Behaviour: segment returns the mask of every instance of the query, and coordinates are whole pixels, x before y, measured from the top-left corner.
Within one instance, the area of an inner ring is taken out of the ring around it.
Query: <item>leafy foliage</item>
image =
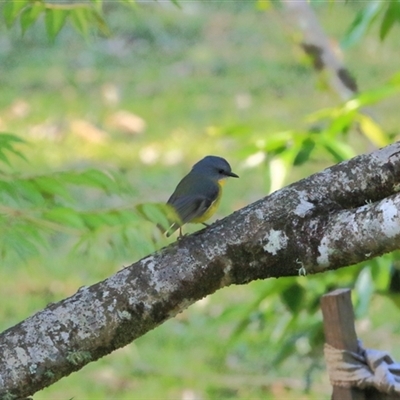
[[[322,276],[292,278],[265,283],[254,303],[237,310],[237,324],[231,337],[231,345],[240,340],[241,334],[248,334],[256,320],[264,340],[275,340],[273,347],[277,349],[273,361],[274,366],[280,365],[295,355],[300,363],[306,362],[305,376],[306,380],[310,379],[309,374],[321,367],[321,357],[324,339],[322,322],[318,314],[320,297],[331,290],[341,287],[354,288],[354,297],[356,316],[363,319],[368,313],[373,296],[378,292],[390,296],[388,292],[392,279],[390,272],[399,259],[399,254],[393,253],[354,267],[350,270],[344,270],[326,273]],[[248,148],[251,158],[253,151],[261,151],[279,160],[280,174],[276,174],[276,167],[271,175],[271,186],[274,186],[274,175],[288,176],[293,168],[311,162],[325,153],[329,154],[336,163],[357,155],[357,149],[349,143],[350,132],[361,132],[367,140],[376,147],[382,147],[389,144],[393,138],[373,118],[366,113],[365,109],[400,92],[399,74],[395,74],[388,82],[374,89],[362,92],[340,105],[320,110],[307,117],[306,121],[311,127],[305,131],[292,131],[278,132],[269,136],[256,135],[251,138]],[[274,295],[279,297],[286,310],[276,310],[277,304],[269,301]],[[272,320],[279,330],[268,326]],[[400,303],[393,295],[396,306]],[[229,309],[227,313],[234,312]]]
[[[19,20],[22,32],[25,33],[30,26],[39,19],[40,16],[44,15],[46,28],[49,38],[54,39],[63,27],[68,20],[76,30],[76,31],[85,36],[94,28],[103,35],[109,35],[109,29],[104,17],[102,9],[103,7],[103,1],[93,0],[86,2],[53,3],[42,0],[33,1],[27,0],[10,0],[5,3],[2,9],[4,18],[7,25],[9,27]],[[128,4],[133,2],[127,0],[123,1],[119,2]]]
[[[290,175],[293,168],[317,160],[322,157],[330,156],[334,162],[340,162],[353,157],[357,154],[357,149],[350,145],[348,138],[352,132],[360,132],[375,148],[384,147],[391,142],[392,136],[382,128],[378,122],[364,110],[369,107],[400,92],[400,75],[396,74],[386,83],[377,88],[362,92],[340,105],[319,110],[304,118],[309,128],[304,130],[293,130],[278,132],[268,136],[263,133],[251,136],[243,151],[249,158],[256,156],[260,151],[272,159],[279,161],[275,165],[274,172],[271,176],[271,186],[276,189],[280,185],[274,181],[280,182]],[[221,131],[221,134],[232,135],[232,131]],[[240,129],[233,134],[241,134],[242,130]],[[280,173],[276,173],[279,167]]]
[[[103,9],[105,1],[101,0],[93,0],[86,2],[55,3],[43,0],[32,1],[28,0],[9,0],[3,5],[2,10],[5,22],[8,27],[19,21],[22,33],[26,32],[31,25],[38,20],[40,16],[44,15],[46,30],[49,38],[53,41],[68,20],[80,35],[87,36],[92,29],[107,37],[110,33]],[[357,13],[342,42],[345,48],[358,42],[372,23],[382,16],[380,24],[380,37],[383,41],[396,23],[400,23],[400,0],[390,0],[386,2],[377,1],[367,2]],[[281,0],[264,0],[255,2],[256,7],[261,10],[267,10],[272,7],[281,8]],[[135,4],[134,0],[118,0],[119,3],[131,6]],[[170,0],[175,6],[180,7],[179,0]],[[353,1],[349,0],[347,4]]]
[[[18,156],[24,159],[25,159],[24,155],[18,150],[13,146],[17,143],[23,143],[22,139],[14,135],[5,133],[0,134],[0,161],[1,161],[9,165],[10,165],[9,159],[6,153],[10,153]]]
[[[92,247],[96,237],[101,239],[107,246],[112,254],[123,252],[132,245],[132,230],[139,231],[147,221],[167,227],[168,225],[167,210],[163,204],[142,204],[136,206],[92,209],[86,204],[81,204],[73,192],[78,188],[86,192],[89,198],[94,190],[110,195],[124,195],[129,188],[122,175],[93,169],[80,171],[70,171],[54,172],[42,175],[25,176],[15,172],[10,173],[3,171],[0,176],[0,228],[1,234],[0,253],[3,259],[9,259],[16,255],[23,259],[33,255],[38,255],[43,249],[54,245],[56,233],[75,239],[74,249],[91,253],[96,250]],[[22,157],[22,153],[16,148],[16,144],[25,144],[22,140],[13,134],[0,134],[0,160],[10,166],[10,161],[7,152]],[[148,243],[146,247],[151,252],[155,247],[150,248],[152,229],[146,235],[142,235],[142,241]]]
[[[373,1],[365,2],[365,5],[357,12],[355,17],[345,35],[342,41],[342,45],[346,48],[356,43],[360,40],[371,25],[380,19],[380,23],[379,34],[382,41],[386,38],[389,33],[396,24],[400,24],[400,0],[389,0],[387,1]],[[349,0],[348,3],[353,3]]]

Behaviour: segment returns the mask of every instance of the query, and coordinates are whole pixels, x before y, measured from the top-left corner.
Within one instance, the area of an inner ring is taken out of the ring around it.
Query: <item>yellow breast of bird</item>
[[[223,180],[218,181],[219,188],[219,192],[217,198],[213,201],[208,209],[200,216],[196,218],[189,222],[196,223],[202,223],[208,220],[216,211],[219,205],[221,199],[222,193],[222,187],[225,183],[225,179],[221,179]]]

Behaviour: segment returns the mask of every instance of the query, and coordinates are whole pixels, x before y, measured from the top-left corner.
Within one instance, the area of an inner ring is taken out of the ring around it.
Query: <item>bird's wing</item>
[[[188,222],[201,215],[210,207],[213,201],[210,199],[203,196],[195,195],[190,195],[186,196],[176,197],[169,202],[174,208],[180,219],[181,223],[173,223],[167,232],[167,236],[169,236],[183,225]]]
[[[212,203],[215,199],[199,195],[188,195],[186,196],[182,196],[172,199],[174,200],[169,203],[173,206],[181,220],[182,224],[189,222],[195,218],[200,216],[210,207]]]

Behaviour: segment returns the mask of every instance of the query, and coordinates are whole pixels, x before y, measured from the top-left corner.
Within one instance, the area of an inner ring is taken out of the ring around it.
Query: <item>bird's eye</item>
[[[218,173],[219,172],[221,174],[225,173],[224,172],[224,170],[223,169],[219,169]]]

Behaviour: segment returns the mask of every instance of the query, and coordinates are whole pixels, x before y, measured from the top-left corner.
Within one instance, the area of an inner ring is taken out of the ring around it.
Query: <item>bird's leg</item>
[[[203,225],[207,227],[210,227],[210,225],[204,222],[202,222]]]
[[[181,240],[189,234],[185,233],[187,234],[183,234],[182,229],[182,227],[180,227],[179,230],[179,234],[177,238],[178,241]]]

